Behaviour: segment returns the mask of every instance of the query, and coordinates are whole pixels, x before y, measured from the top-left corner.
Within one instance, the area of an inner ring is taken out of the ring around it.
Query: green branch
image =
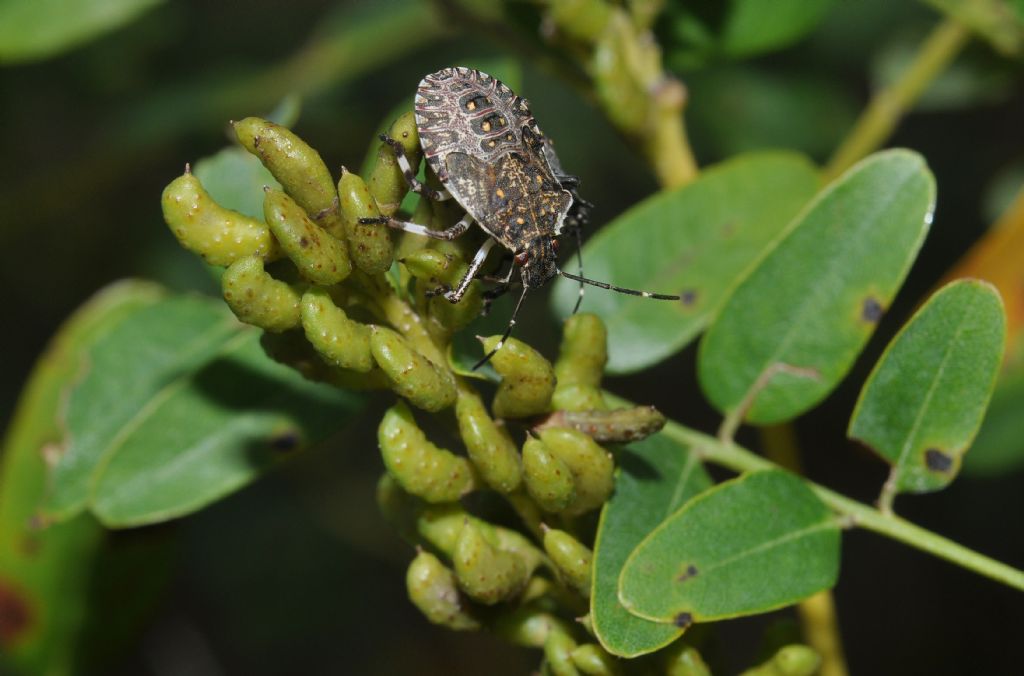
[[[914,59],[896,81],[885,87],[875,94],[846,138],[835,152],[824,171],[824,178],[827,182],[839,175],[859,160],[881,147],[890,136],[901,119],[932,82],[952,61],[967,42],[970,36],[968,30],[956,20],[946,19],[936,27],[923,43]]]
[[[858,527],[873,531],[956,564],[964,568],[1024,592],[1024,572],[979,553],[894,515],[888,515],[817,484],[807,481],[819,498],[846,520],[849,527]],[[714,437],[690,429],[670,420],[662,432],[669,437],[698,451],[702,459],[738,472],[778,469],[777,465],[733,443],[720,441]],[[605,396],[612,406],[632,406],[633,404],[605,391]]]

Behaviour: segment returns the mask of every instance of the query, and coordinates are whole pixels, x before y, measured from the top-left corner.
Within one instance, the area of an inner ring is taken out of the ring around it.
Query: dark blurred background
[[[595,202],[595,229],[658,188],[650,171],[538,44],[535,9],[527,3],[510,3],[516,21],[497,33],[437,17],[441,2],[329,0],[218,2],[160,2],[124,25],[52,57],[0,65],[0,243],[6,256],[0,274],[7,317],[0,382],[0,408],[6,425],[34,360],[65,316],[106,283],[129,275],[156,280],[176,290],[216,291],[208,271],[176,243],[160,217],[159,194],[184,165],[227,145],[226,121],[266,113],[291,92],[303,98],[297,132],[319,150],[329,167],[359,165],[383,119],[410,95],[422,75],[455,63],[497,61],[520,68],[523,91],[568,169],[582,177],[583,194]],[[109,657],[104,674],[524,674],[537,667],[540,654],[513,648],[483,634],[459,635],[429,626],[405,599],[404,570],[412,553],[377,515],[372,488],[381,469],[374,431],[385,401],[371,399],[366,414],[329,443],[298,458],[284,470],[192,517],[136,535],[173,538],[165,558],[168,586],[130,644]],[[688,132],[702,166],[747,149],[793,147],[823,162],[850,127],[874,87],[897,70],[939,17],[925,4],[879,0],[839,0],[812,34],[784,51],[742,60],[722,58],[693,39],[683,5],[714,22],[712,2],[674,3],[656,26],[667,64],[689,87]],[[845,439],[845,426],[860,384],[903,318],[1004,209],[1024,176],[1024,89],[1020,66],[976,40],[903,122],[889,143],[921,151],[938,179],[938,208],[930,237],[897,302],[844,385],[797,427],[809,476],[860,500],[873,501],[886,474],[883,464]],[[1024,607],[1020,593],[870,533],[854,532],[844,538],[843,570],[834,597],[853,674],[1019,674]],[[1024,566],[1024,475],[1019,469],[993,477],[963,476],[941,494],[899,499],[899,511],[913,521],[1014,566]],[[611,390],[656,405],[669,416],[702,430],[714,430],[719,419],[699,397],[692,348],[647,372],[607,381]],[[730,672],[750,664],[762,628],[792,615],[786,612],[720,624],[720,641]],[[531,298],[521,337],[549,351],[557,341],[556,321],[541,298]]]

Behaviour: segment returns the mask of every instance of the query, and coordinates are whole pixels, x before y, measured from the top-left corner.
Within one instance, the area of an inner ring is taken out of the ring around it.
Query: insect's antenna
[[[494,348],[489,352],[478,362],[471,369],[476,370],[489,361],[497,351],[501,349],[504,343],[509,337],[516,323],[516,317],[528,291],[529,287],[524,285],[523,290],[517,302],[508,325],[503,335]]]
[[[583,277],[582,241],[581,231],[581,227],[576,227],[574,232],[577,248],[578,267],[579,277]],[[585,285],[581,278],[580,282],[579,293],[572,314],[576,314],[582,302],[584,295]]]
[[[581,284],[587,284],[621,293],[648,298],[663,300],[680,300],[681,296],[677,295],[660,294],[625,288],[575,275],[559,270],[558,273],[562,276],[577,281],[581,282]]]

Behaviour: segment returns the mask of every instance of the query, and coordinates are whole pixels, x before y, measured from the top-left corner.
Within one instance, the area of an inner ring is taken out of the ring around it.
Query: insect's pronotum
[[[586,221],[590,205],[576,194],[577,179],[564,173],[551,145],[537,125],[526,102],[502,82],[482,72],[464,67],[453,67],[425,76],[418,86],[415,98],[415,116],[420,143],[428,166],[445,188],[436,191],[419,182],[399,143],[385,136],[381,138],[395,150],[397,161],[411,190],[433,200],[453,199],[466,211],[462,219],[446,230],[433,230],[423,225],[387,217],[360,219],[365,223],[381,223],[397,229],[448,241],[465,233],[474,221],[491,236],[476,253],[464,278],[452,289],[444,290],[445,299],[457,304],[481,269],[491,248],[497,243],[514,254],[514,263],[507,276],[486,294],[491,300],[509,288],[514,271],[519,268],[523,289],[501,340],[474,368],[481,366],[501,347],[515,326],[517,315],[528,290],[539,287],[558,275],[580,282],[580,301],[584,284],[638,296],[666,300],[679,300],[679,296],[623,288],[559,270],[557,262],[558,238],[568,227],[578,235],[580,226]]]

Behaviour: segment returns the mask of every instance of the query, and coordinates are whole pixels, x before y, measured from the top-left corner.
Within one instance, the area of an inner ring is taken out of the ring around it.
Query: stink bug
[[[580,282],[580,300],[584,283],[631,295],[675,301],[681,297],[628,289],[564,272],[557,265],[558,237],[569,227],[578,233],[592,206],[576,194],[577,179],[564,173],[551,145],[537,125],[527,103],[502,82],[482,72],[464,67],[446,68],[423,78],[417,89],[414,109],[419,138],[428,167],[435,173],[445,189],[433,190],[418,180],[398,141],[381,136],[392,148],[411,190],[435,201],[454,199],[466,212],[462,219],[446,230],[432,230],[423,225],[384,217],[359,219],[363,223],[376,223],[434,238],[450,240],[464,234],[474,221],[491,236],[476,253],[465,275],[455,288],[443,291],[446,299],[455,304],[460,301],[496,242],[513,254],[514,264],[507,275],[487,296],[492,300],[510,287],[513,273],[518,267],[523,289],[502,339],[474,368],[481,366],[500,348],[515,326],[517,315],[528,290],[540,287],[557,275]]]

